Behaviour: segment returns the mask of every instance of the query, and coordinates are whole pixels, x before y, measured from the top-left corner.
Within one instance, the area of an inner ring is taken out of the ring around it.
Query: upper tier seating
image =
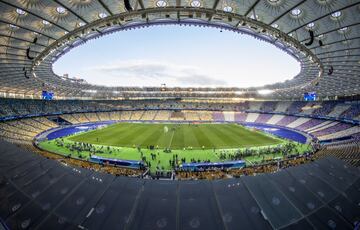
[[[239,112],[250,111],[260,111],[270,113],[284,113],[294,115],[301,114],[313,116],[330,117],[360,120],[360,107],[359,101],[350,102],[336,101],[311,102],[295,101],[260,101],[224,103],[190,102],[181,102],[177,100],[135,100],[104,101],[98,100],[94,101],[78,100],[68,100],[64,101],[58,100],[51,101],[37,100],[5,99],[0,99],[0,118],[17,116],[34,115],[36,116],[63,113],[77,113],[82,112],[86,113],[93,112],[99,112],[101,121],[108,119],[106,114],[101,114],[101,112],[107,112],[134,109],[164,109],[168,110],[179,109],[193,109],[217,111],[235,111]],[[132,120],[141,119],[143,114],[139,113],[134,113]],[[92,117],[86,117],[81,120],[94,120],[98,116]],[[145,120],[151,120],[151,115]],[[228,117],[227,120],[233,120]],[[233,119],[236,120],[236,115]]]
[[[267,112],[273,112],[275,109],[278,103],[279,102],[270,101],[267,101],[263,102],[261,106],[260,111]]]

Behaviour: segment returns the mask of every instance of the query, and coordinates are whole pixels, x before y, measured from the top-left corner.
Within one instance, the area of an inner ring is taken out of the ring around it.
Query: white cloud
[[[221,33],[216,29],[184,27],[171,27],[161,26],[112,34],[85,44],[73,50],[54,63],[54,72],[60,75],[67,73],[72,77],[81,77],[90,83],[109,86],[159,86],[163,83],[169,86],[213,86],[246,87],[261,86],[291,79],[300,72],[300,65],[290,56],[271,45],[254,39],[248,36],[240,35],[227,31]]]
[[[130,86],[158,86],[163,83],[167,84],[169,86],[212,86],[227,85],[226,81],[213,76],[205,70],[192,66],[178,65],[161,61],[158,62],[149,60],[128,60],[126,61],[118,61],[104,65],[95,66],[85,69],[84,72],[89,73],[86,79],[91,83],[109,86],[115,86],[117,81],[122,81],[119,85]]]

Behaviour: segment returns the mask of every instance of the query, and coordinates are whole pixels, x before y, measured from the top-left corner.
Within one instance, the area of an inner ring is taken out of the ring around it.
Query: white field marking
[[[170,149],[173,139],[175,132],[175,130],[173,130],[171,136],[168,147],[168,149]]]

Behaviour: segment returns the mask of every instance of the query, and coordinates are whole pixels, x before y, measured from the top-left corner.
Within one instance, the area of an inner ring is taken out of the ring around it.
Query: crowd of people
[[[286,156],[290,154],[294,154],[298,155],[300,153],[298,147],[300,145],[293,142],[289,142],[284,144],[275,146],[271,146],[263,148],[251,148],[239,149],[235,151],[225,150],[221,150],[218,156],[220,160],[231,160],[233,161],[237,160],[241,160],[249,156],[262,156],[264,161],[266,155],[271,154],[269,155],[274,155],[279,153],[283,156]]]
[[[210,179],[220,179],[237,177],[251,175],[255,175],[263,173],[271,173],[276,172],[282,169],[294,166],[308,162],[313,160],[314,153],[309,153],[299,156],[288,156],[282,160],[256,165],[249,166],[237,169],[215,168],[211,170],[197,171],[177,171],[176,176],[177,180],[189,180]]]
[[[171,171],[163,167],[165,162],[161,162],[160,151],[154,152],[149,155],[145,155],[139,146],[138,149],[141,159],[148,168],[150,168],[154,166],[155,170],[152,175],[149,171],[150,178],[156,179],[160,177],[175,178],[172,176],[175,171],[176,178],[180,179],[217,179],[245,175],[253,175],[258,173],[273,172],[283,168],[290,167],[309,160],[312,158],[314,152],[318,151],[320,147],[319,143],[314,142],[308,152],[299,154],[298,149],[298,144],[291,142],[281,145],[263,148],[254,148],[240,149],[232,153],[227,153],[226,150],[221,150],[218,156],[222,161],[231,160],[242,160],[248,156],[263,156],[263,161],[249,165],[243,168],[224,168],[213,167],[199,168],[195,171],[185,170],[180,166],[185,163],[210,163],[210,160],[201,160],[193,158],[188,160],[184,157],[181,157],[177,154],[172,154],[172,158],[167,161],[171,169]],[[55,140],[55,142],[58,147],[65,147],[75,154],[80,159],[84,158],[83,153],[89,154],[89,158],[92,154],[113,153],[121,151],[117,148],[106,146],[97,146],[88,143],[74,142],[66,142],[61,138]],[[280,158],[272,157],[265,160],[265,155],[282,153]],[[110,167],[110,165],[105,166]]]
[[[32,144],[26,143],[28,144],[21,144],[20,146],[25,149],[29,150],[29,151],[37,153],[49,159],[57,160],[66,166],[75,166],[81,168],[83,168],[100,172],[112,174],[118,176],[123,176],[136,177],[140,178],[144,177],[145,170],[143,169],[135,169],[123,167],[116,167],[112,165],[108,164],[101,164],[93,163],[89,161],[76,159],[67,157],[63,157],[63,156],[51,153],[39,149]]]
[[[64,147],[74,154],[76,154],[78,158],[83,158],[85,157],[81,154],[84,152],[88,153],[89,155],[87,156],[91,157],[91,155],[101,154],[105,153],[110,154],[121,151],[117,148],[116,148],[108,146],[96,146],[92,144],[88,143],[78,142],[65,142],[63,138],[59,138],[55,140],[55,142],[56,146],[60,147]]]

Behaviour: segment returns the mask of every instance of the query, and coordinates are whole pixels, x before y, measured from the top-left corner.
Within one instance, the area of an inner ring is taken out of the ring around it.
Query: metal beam
[[[27,49],[28,48],[23,48],[17,47],[6,45],[0,45],[0,47],[4,47],[14,49],[22,50],[26,51]],[[41,52],[33,50],[30,51],[32,52],[41,53]]]
[[[140,4],[141,9],[145,9],[145,7],[143,1],[144,0],[138,0],[139,6]]]
[[[25,55],[16,54],[10,53],[6,53],[8,52],[4,53],[0,52],[0,55],[12,56],[11,55],[19,57],[28,57]]]
[[[10,6],[16,9],[16,8],[20,9],[29,14],[46,21],[50,22],[51,24],[56,26],[61,29],[65,31],[70,32],[70,31],[54,22],[47,19],[37,14],[32,12],[27,9],[23,8],[20,6],[15,5],[4,1],[2,0],[0,0],[0,2],[1,2]]]
[[[0,38],[1,36],[3,37],[7,37],[11,39],[19,40],[21,41],[30,43],[34,45],[38,45],[44,47],[48,47],[45,45],[43,45],[39,43],[33,43],[33,41],[31,41],[24,39],[20,38],[7,35],[1,34],[0,33]]]
[[[87,24],[90,23],[81,16],[77,14],[70,8],[59,1],[57,0],[52,0],[67,10],[81,20],[85,23]]]
[[[292,30],[286,33],[288,34],[293,32],[305,26],[310,23],[315,22],[321,19],[331,15],[333,13],[337,11],[341,11],[352,7],[360,4],[360,2],[356,2],[358,3],[354,3],[344,7],[331,12],[323,15],[322,16],[315,19],[295,28]]]
[[[321,62],[324,64],[331,63],[340,63],[345,62],[346,63],[353,62],[358,63],[358,60],[348,60],[344,61],[346,60],[339,61],[335,60],[336,61],[325,61]],[[348,66],[351,67],[355,65],[350,65],[352,66]]]
[[[216,9],[220,0],[215,0],[214,4],[212,8],[214,11]]]
[[[348,55],[344,55],[332,56],[321,58],[322,59],[330,59],[337,58],[352,57],[360,57],[360,54],[352,54]]]
[[[355,66],[356,67],[358,68],[354,68],[353,69],[354,65],[337,64],[335,64],[330,62],[326,65],[330,65],[334,67],[338,66],[343,67],[348,67],[347,70],[356,71],[360,71],[360,66]]]
[[[19,68],[18,66],[21,64],[17,62],[1,62],[1,60],[5,60],[4,59],[0,59],[0,67],[2,65],[15,65],[13,66],[3,66],[0,68]],[[20,65],[29,65],[31,68],[31,63],[24,63],[22,64]]]
[[[356,39],[360,39],[360,35],[359,37],[349,38],[336,41],[335,41],[328,43],[324,43],[323,46],[330,45],[338,43],[345,41],[355,40]],[[316,46],[315,46],[309,49],[315,49],[321,47],[320,45]]]
[[[112,16],[113,16],[113,14],[106,4],[101,0],[97,0],[104,9]]]
[[[215,0],[214,4],[212,8],[213,10],[217,10],[216,9],[220,0]],[[210,18],[209,16],[208,22],[210,22],[212,20],[213,16],[214,13],[211,13]]]
[[[307,1],[305,0],[303,0],[297,4],[286,11],[273,20],[273,21],[268,24],[268,25],[272,25],[273,24],[280,19],[285,15],[292,11],[294,9],[299,6],[305,2]]]
[[[26,58],[27,59],[21,59],[7,58],[0,58],[0,65],[1,64],[8,64],[5,62],[1,62],[1,61],[5,60],[16,61],[24,61],[29,63],[33,63],[31,61]]]
[[[18,62],[14,62],[8,63],[10,62],[4,63],[5,62],[0,62],[0,65],[2,69],[11,68],[17,69],[17,68],[21,69],[23,67],[22,65],[20,66]],[[23,65],[27,65],[31,66],[31,63],[27,63]]]
[[[360,47],[352,47],[354,48],[349,48],[337,50],[334,50],[326,52],[315,54],[318,55],[322,55],[332,53],[344,51],[351,50],[355,50],[360,49]]]
[[[338,26],[337,28],[330,30],[329,30],[325,32],[314,35],[314,37],[316,37],[322,34],[324,35],[332,32],[337,31],[339,30]],[[347,25],[342,26],[341,28],[348,27],[348,28],[358,25],[360,25],[360,22],[356,22],[358,23],[355,23]],[[310,38],[305,38],[307,39],[302,39],[304,40],[300,41],[301,43],[309,39]]]
[[[247,16],[256,6],[260,1],[261,0],[257,0],[246,12],[244,15],[245,16]]]
[[[35,32],[35,33],[43,35],[45,37],[55,40],[57,40],[57,38],[52,37],[39,31],[36,31],[32,29],[28,28],[18,24],[15,24],[16,26],[20,28],[31,32]],[[1,19],[0,18],[0,22],[6,24],[10,25],[10,24],[14,25],[12,23],[5,21]]]

